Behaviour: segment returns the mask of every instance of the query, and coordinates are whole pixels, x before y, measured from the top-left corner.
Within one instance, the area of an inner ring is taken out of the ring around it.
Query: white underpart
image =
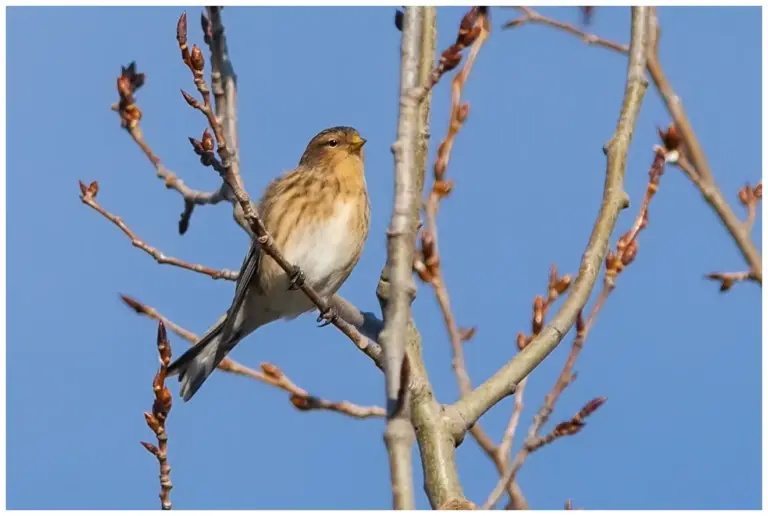
[[[291,263],[299,266],[303,271],[310,285],[321,287],[319,293],[324,296],[334,292],[339,288],[343,272],[355,253],[357,240],[351,229],[351,219],[354,215],[354,207],[350,202],[338,205],[333,215],[328,219],[309,225],[302,231],[298,227],[293,230],[292,236],[286,246],[285,257]]]

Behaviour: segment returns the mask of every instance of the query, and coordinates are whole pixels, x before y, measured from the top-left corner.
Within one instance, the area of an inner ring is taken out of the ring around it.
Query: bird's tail
[[[221,319],[189,349],[168,367],[168,376],[178,375],[181,386],[180,394],[185,402],[189,401],[227,354],[239,341],[241,337],[237,331],[233,333],[226,343],[221,343],[221,335],[226,318],[226,316]]]

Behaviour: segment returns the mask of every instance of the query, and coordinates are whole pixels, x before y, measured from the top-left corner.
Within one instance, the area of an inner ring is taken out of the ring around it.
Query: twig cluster
[[[471,8],[461,20],[457,35],[456,42],[441,53],[438,64],[434,67],[429,76],[427,83],[420,88],[416,95],[417,99],[422,100],[440,80],[444,74],[456,68],[462,60],[462,51],[474,44],[483,32],[489,33],[490,29],[489,8],[477,6]]]
[[[461,95],[479,51],[489,36],[490,23],[486,11],[474,6],[462,19],[456,44],[443,52],[442,64],[446,55],[457,56],[451,69],[459,63],[461,56],[458,52],[467,46],[472,46],[465,66],[453,79],[450,123],[448,131],[438,148],[438,154],[433,170],[433,184],[425,204],[427,227],[422,229],[420,237],[421,246],[414,258],[413,268],[421,280],[432,285],[448,329],[454,356],[453,367],[458,379],[461,395],[472,389],[467,373],[463,357],[462,342],[471,339],[476,329],[460,329],[456,323],[450,307],[450,301],[440,265],[440,256],[437,239],[438,232],[437,217],[440,201],[451,193],[454,183],[453,179],[445,181],[445,175],[453,144],[458,133],[469,113],[469,104],[461,102]]]
[[[111,107],[119,113],[121,124],[156,169],[156,175],[162,180],[167,188],[177,191],[183,198],[185,207],[180,219],[178,227],[180,234],[184,234],[188,229],[192,213],[195,205],[217,204],[222,201],[228,199],[226,189],[222,187],[214,192],[204,192],[191,189],[173,172],[164,166],[160,158],[154,154],[146,140],[139,124],[143,114],[136,103],[135,93],[145,82],[146,74],[137,72],[135,61],[127,67],[121,67],[121,73],[117,80],[117,89],[120,100]]]
[[[667,131],[658,131],[664,145],[655,147],[653,160],[649,170],[649,178],[643,200],[638,213],[629,229],[618,239],[615,250],[609,250],[606,256],[603,287],[591,309],[588,318],[584,319],[582,311],[579,312],[576,323],[576,335],[568,358],[552,389],[545,398],[545,402],[535,416],[527,437],[523,446],[514,459],[506,479],[502,480],[486,502],[485,507],[493,507],[500,497],[505,486],[513,481],[517,471],[521,468],[529,454],[561,437],[578,433],[585,426],[584,419],[590,415],[604,404],[606,397],[596,398],[587,403],[574,417],[555,426],[553,430],[544,436],[538,435],[554,410],[557,401],[566,388],[574,381],[576,374],[573,369],[591,328],[609,296],[615,290],[617,277],[636,259],[639,246],[637,239],[640,232],[648,226],[648,215],[651,201],[658,189],[666,162],[677,159],[679,140],[674,126],[670,126]],[[547,302],[538,297],[534,303],[534,313],[539,308],[548,306]],[[518,343],[524,348],[530,340],[519,334]],[[520,508],[521,504],[511,496],[510,505],[514,508]],[[542,327],[534,314],[534,332]],[[550,285],[554,284],[552,277],[557,275],[554,266],[550,275]]]
[[[440,201],[449,195],[455,182],[444,179],[454,142],[469,113],[469,103],[461,103],[461,96],[479,51],[490,35],[490,20],[487,8],[472,7],[461,20],[455,44],[443,51],[438,64],[431,72],[428,83],[418,92],[419,97],[423,98],[445,73],[454,69],[461,63],[463,49],[471,47],[466,63],[453,80],[449,127],[446,135],[438,147],[438,155],[433,168],[433,183],[425,204],[426,226],[420,232],[420,247],[414,255],[413,268],[421,280],[432,285],[447,328],[453,353],[453,369],[457,378],[460,394],[464,395],[473,388],[466,367],[462,345],[476,334],[476,328],[463,329],[458,327],[450,305],[450,299],[440,265],[440,256],[437,238],[438,233],[437,218]],[[470,431],[481,447],[493,456],[494,445],[492,440],[477,422]]]
[[[386,413],[382,407],[372,406],[360,406],[347,401],[332,401],[315,396],[295,384],[277,366],[267,363],[262,363],[259,370],[250,368],[226,356],[218,366],[219,370],[233,374],[247,377],[284,390],[291,395],[290,400],[294,407],[303,411],[319,409],[335,412],[357,418],[383,417]],[[125,304],[137,313],[158,321],[173,332],[191,343],[195,343],[198,339],[197,335],[168,319],[155,309],[125,294],[121,294],[121,298]]]
[[[563,276],[559,275],[556,265],[552,264],[549,272],[547,294],[546,299],[539,295],[535,296],[532,308],[532,327],[529,336],[522,332],[518,333],[516,343],[518,350],[522,351],[543,329],[548,311],[559,297],[566,292],[572,281],[572,277],[567,274]],[[513,441],[524,406],[523,402],[524,392],[528,378],[524,378],[518,385],[515,391],[515,397],[512,413],[503,437],[499,445],[490,455],[502,477],[507,471],[510,458],[510,453]],[[508,484],[507,490],[510,498],[510,508],[527,509],[528,505],[521,490],[514,481]]]
[[[728,290],[733,283],[742,279],[748,279],[762,286],[762,258],[751,238],[750,233],[755,217],[748,214],[746,221],[741,221],[735,214],[716,183],[701,145],[680,100],[666,76],[658,55],[658,48],[660,31],[654,8],[652,39],[647,59],[647,70],[671,117],[675,130],[675,137],[678,141],[679,157],[667,160],[681,169],[698,189],[706,201],[718,216],[738,247],[749,267],[749,271],[745,273],[713,273],[705,277],[722,281],[721,275],[729,275],[724,290]],[[571,25],[545,16],[528,7],[520,7],[524,15],[505,24],[504,28],[514,28],[529,23],[544,25],[579,37],[586,43],[625,54],[629,54],[629,46],[611,41],[583,31]]]
[[[114,224],[130,239],[133,246],[142,250],[151,256],[160,264],[167,264],[207,275],[214,279],[221,279],[236,280],[238,276],[237,272],[225,269],[221,270],[217,270],[200,264],[196,264],[185,261],[178,258],[167,256],[156,248],[151,246],[139,238],[123,221],[119,216],[114,215],[106,210],[95,200],[99,190],[98,182],[94,181],[87,186],[81,181],[79,184],[81,193],[81,201],[102,215]]]
[[[159,477],[161,489],[159,496],[163,510],[169,510],[173,507],[170,498],[170,492],[173,487],[170,476],[171,469],[167,459],[167,448],[168,438],[165,425],[167,418],[172,406],[172,397],[165,383],[168,366],[171,360],[171,349],[164,324],[161,320],[158,325],[157,344],[161,366],[153,381],[153,389],[155,397],[151,413],[145,411],[144,416],[147,424],[154,433],[157,439],[157,445],[142,441],[141,443],[145,449],[155,456],[158,462],[160,473]]]

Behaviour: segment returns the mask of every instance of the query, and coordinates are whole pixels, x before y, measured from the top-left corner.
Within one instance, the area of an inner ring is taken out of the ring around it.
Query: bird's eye
[[[338,145],[338,141],[336,139],[332,139],[328,141],[328,145],[331,147],[335,147]]]

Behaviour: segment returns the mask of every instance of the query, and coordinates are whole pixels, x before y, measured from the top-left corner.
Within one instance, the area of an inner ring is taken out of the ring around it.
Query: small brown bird
[[[303,271],[305,282],[326,298],[331,297],[348,277],[358,261],[369,230],[370,206],[365,182],[363,146],[366,142],[353,127],[333,127],[320,132],[309,142],[296,169],[273,181],[267,188],[258,206],[258,211],[268,231],[287,260]],[[267,255],[262,254],[258,242],[254,240],[242,265],[233,301],[227,313],[218,320],[196,344],[169,366],[168,376],[180,375],[182,399],[188,401],[227,354],[245,337],[259,327],[279,319],[292,319],[315,308],[304,293],[292,288],[292,277]]]

